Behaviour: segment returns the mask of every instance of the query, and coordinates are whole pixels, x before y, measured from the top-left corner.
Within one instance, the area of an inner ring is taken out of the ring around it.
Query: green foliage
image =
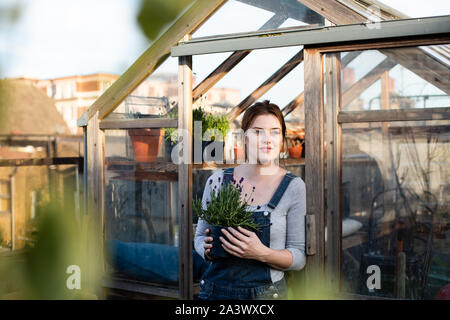
[[[194,0],[141,0],[141,7],[140,7],[137,19],[138,23],[145,35],[150,40],[154,40],[168,24],[176,20],[176,19],[184,9],[188,7]]]
[[[100,280],[101,270],[100,250],[97,232],[98,228],[90,215],[84,215],[79,218],[71,208],[63,207],[59,202],[52,202],[43,207],[37,225],[37,232],[32,246],[15,252],[11,257],[0,255],[0,285],[0,299],[8,299],[12,298],[23,299],[95,299],[101,294]],[[81,273],[81,289],[71,290],[67,287],[68,276],[67,268],[72,265],[79,266]]]
[[[211,192],[211,199],[207,205],[206,211],[203,209],[201,199],[195,199],[193,202],[193,212],[200,218],[201,218],[211,225],[230,227],[236,227],[240,226],[247,229],[254,230],[258,230],[259,226],[253,221],[253,212],[248,210],[249,206],[247,200],[251,198],[251,194],[245,201],[241,200],[241,186],[233,181],[233,183],[229,183],[226,187],[219,188],[219,191],[213,190]]]
[[[219,141],[223,141],[230,127],[229,124],[228,119],[223,115],[215,116],[211,114],[207,114],[205,118],[205,122],[204,126],[202,123],[202,128],[206,128],[204,130],[212,129],[216,129],[220,131],[222,136],[222,137],[217,140]],[[210,140],[216,140],[216,136],[212,136]]]
[[[198,121],[202,121],[202,137],[205,137],[205,132],[209,129],[215,129],[220,131],[222,135],[222,138],[219,138],[218,141],[223,141],[223,139],[226,135],[230,127],[227,117],[223,115],[216,116],[212,114],[204,112],[204,111],[201,107],[193,110],[193,122]],[[166,140],[171,140],[172,144],[176,143],[178,139],[177,128],[165,128],[165,136],[164,136]],[[168,117],[176,117],[175,111]],[[216,138],[213,134],[211,139],[213,142]]]

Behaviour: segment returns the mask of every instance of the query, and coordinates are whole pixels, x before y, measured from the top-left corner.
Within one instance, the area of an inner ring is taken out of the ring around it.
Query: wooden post
[[[192,56],[181,56],[179,60],[178,89],[179,102],[178,109],[179,128],[185,130],[189,133],[189,137],[188,141],[183,141],[183,158],[186,159],[186,151],[189,156],[188,163],[184,163],[179,164],[178,179],[179,205],[178,211],[179,215],[179,286],[181,299],[193,299],[193,275],[192,242],[193,239],[192,226],[192,150],[193,143],[192,139],[193,135],[192,129],[193,125],[192,108]]]
[[[88,121],[87,132],[87,155],[85,155],[85,160],[87,157],[88,189],[88,213],[91,217],[90,221],[94,224],[96,243],[89,243],[87,250],[91,250],[96,258],[95,264],[92,265],[92,269],[87,271],[89,281],[92,281],[98,269],[99,270],[106,273],[106,268],[103,255],[104,235],[104,169],[104,132],[99,127],[99,115],[98,112]]]
[[[397,270],[397,280],[396,278],[397,288],[396,297],[400,299],[405,299],[406,279],[406,255],[404,252],[400,252],[397,259],[398,261]]]
[[[324,219],[325,215],[324,208],[324,117],[323,94],[323,71],[322,56],[317,49],[304,49],[305,56],[304,79],[308,79],[305,83],[305,139],[306,143],[305,164],[305,179],[307,198],[307,215],[315,215],[315,238],[316,244],[315,251],[315,255],[307,256],[307,262],[305,268],[305,276],[307,281],[318,274],[322,274],[324,265],[325,254],[324,241]]]
[[[336,290],[340,290],[341,262],[342,238],[341,187],[341,126],[337,121],[337,115],[341,109],[340,62],[340,53],[328,53],[326,56],[326,98],[327,103],[325,107],[326,121],[326,158],[327,164],[326,168],[327,180],[327,220],[326,267],[326,275],[330,277],[329,281],[332,287]]]

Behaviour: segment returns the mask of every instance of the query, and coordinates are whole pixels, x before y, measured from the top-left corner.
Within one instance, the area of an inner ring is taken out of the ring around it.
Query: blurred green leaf
[[[195,2],[192,0],[141,0],[141,7],[140,7],[137,19],[139,25],[145,35],[149,40],[153,40],[163,31],[165,27],[176,19],[184,9],[188,7],[190,3]]]

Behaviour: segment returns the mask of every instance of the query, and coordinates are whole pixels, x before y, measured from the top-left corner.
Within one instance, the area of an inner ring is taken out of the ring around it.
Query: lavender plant
[[[255,189],[254,186],[250,195],[245,194],[244,200],[241,199],[243,178],[240,179],[239,183],[232,178],[230,183],[225,187],[219,176],[218,181],[222,187],[217,190],[216,185],[211,192],[211,199],[207,203],[206,210],[203,209],[201,199],[195,199],[193,202],[193,212],[200,218],[201,218],[211,225],[216,226],[233,227],[235,228],[239,226],[252,230],[259,230],[259,226],[253,221],[253,213],[249,209],[249,205],[248,200],[253,203],[253,199],[251,197]],[[209,184],[211,185],[213,181],[209,179]]]

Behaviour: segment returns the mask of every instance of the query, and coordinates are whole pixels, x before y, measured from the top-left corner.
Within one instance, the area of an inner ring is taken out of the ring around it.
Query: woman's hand
[[[269,253],[270,249],[261,242],[257,235],[253,232],[239,226],[237,230],[229,226],[227,229],[222,229],[222,233],[228,238],[220,237],[221,242],[224,249],[229,253],[240,258],[253,259],[261,261],[265,261],[266,257]]]
[[[211,237],[209,237],[210,229],[206,229],[205,232],[206,237],[204,239],[204,246],[205,252],[204,250],[204,255],[207,260],[213,260],[210,255],[210,251],[213,246],[212,244],[213,238]]]

